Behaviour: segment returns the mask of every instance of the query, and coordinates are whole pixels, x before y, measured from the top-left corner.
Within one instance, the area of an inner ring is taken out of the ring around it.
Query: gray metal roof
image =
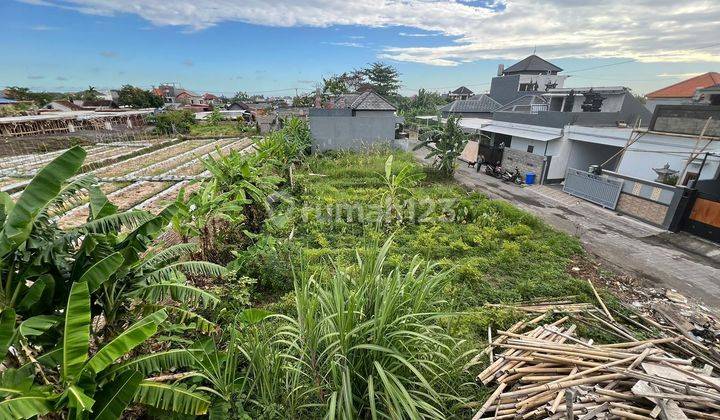
[[[531,105],[540,104],[547,104],[547,100],[543,97],[539,95],[531,94],[527,94],[516,99],[502,106],[498,111],[529,111]]]
[[[452,94],[461,95],[472,95],[473,93],[470,89],[464,86],[462,86],[451,92]]]
[[[440,108],[439,111],[453,113],[490,113],[501,107],[501,104],[487,95],[483,94],[474,96],[466,100],[457,100]]]
[[[349,108],[355,110],[393,111],[397,110],[391,103],[381,96],[374,92],[368,91],[366,92],[340,95],[335,101],[334,104],[335,108]]]
[[[526,72],[548,73],[549,72],[560,72],[562,69],[534,54],[533,54],[518,62],[504,70],[503,74],[510,74]]]

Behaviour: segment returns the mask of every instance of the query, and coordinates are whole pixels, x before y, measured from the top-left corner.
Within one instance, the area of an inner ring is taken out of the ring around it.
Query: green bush
[[[157,114],[151,119],[151,123],[155,125],[155,131],[161,134],[188,134],[190,131],[192,126],[196,125],[194,113],[189,110],[172,110],[163,112]]]

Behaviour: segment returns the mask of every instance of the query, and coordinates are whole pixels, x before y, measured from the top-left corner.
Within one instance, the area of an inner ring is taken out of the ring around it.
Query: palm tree
[[[85,90],[82,94],[82,100],[85,101],[95,101],[99,98],[99,94],[95,87],[91,86],[89,86],[87,90]]]

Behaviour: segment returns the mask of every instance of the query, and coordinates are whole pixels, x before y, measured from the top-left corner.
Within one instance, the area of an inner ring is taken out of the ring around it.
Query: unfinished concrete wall
[[[321,152],[329,150],[357,150],[382,144],[394,146],[395,126],[398,119],[391,113],[386,112],[384,116],[373,115],[369,116],[352,116],[350,109],[323,110],[314,110],[310,112],[309,124],[313,138],[313,152]]]
[[[539,178],[542,174],[545,157],[541,155],[530,153],[526,151],[509,148],[505,148],[503,151],[502,167],[513,172],[516,167],[524,177],[527,173],[532,172],[536,174],[537,183],[539,182]]]

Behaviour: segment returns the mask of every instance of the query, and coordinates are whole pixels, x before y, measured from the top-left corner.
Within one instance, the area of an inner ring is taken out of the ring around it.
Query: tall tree
[[[244,91],[237,91],[230,101],[235,102],[247,102],[250,98],[250,96]]]
[[[377,93],[384,96],[394,97],[397,96],[400,87],[399,72],[393,66],[387,65],[381,62],[376,62],[361,71],[367,80],[367,85],[373,89]]]
[[[420,115],[437,115],[438,111],[438,107],[447,104],[447,100],[441,95],[435,92],[429,92],[424,89],[420,89],[417,94],[411,97],[401,97],[396,100],[396,104],[399,113],[407,118],[411,118]]]
[[[152,92],[130,85],[125,85],[118,91],[118,104],[122,106],[129,106],[133,108],[156,108],[161,107],[164,103],[163,99]]]
[[[99,96],[98,92],[95,87],[91,86],[89,86],[87,90],[83,91],[81,94],[81,99],[84,101],[95,101],[97,100]]]
[[[353,92],[357,91],[360,86],[366,82],[366,77],[363,70],[355,70],[351,72],[344,72],[339,75],[334,75],[326,79],[323,77],[323,93],[334,95]]]

